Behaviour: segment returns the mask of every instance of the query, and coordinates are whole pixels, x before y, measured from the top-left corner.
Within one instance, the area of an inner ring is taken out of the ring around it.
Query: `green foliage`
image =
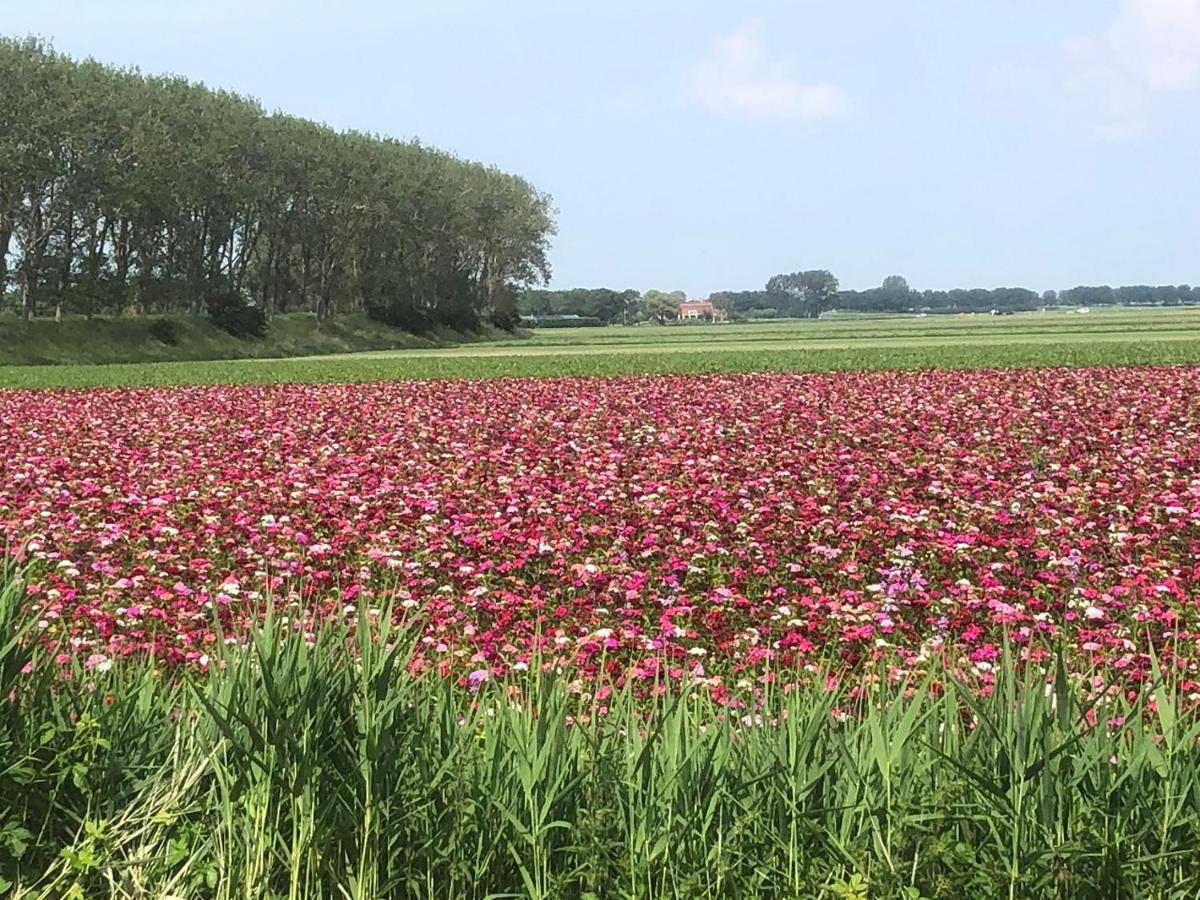
[[[818,318],[821,312],[829,307],[838,290],[838,280],[827,270],[808,270],[789,274],[774,275],[766,284],[765,291],[770,298],[770,306],[787,311],[789,315],[801,318]]]
[[[934,312],[985,312],[995,309],[1009,311],[1028,311],[1037,309],[1043,304],[1037,294],[1025,288],[1006,288],[939,291],[912,291],[901,276],[890,276],[881,287],[863,291],[840,291],[832,303],[840,310],[864,312],[902,312],[919,310]]]
[[[683,292],[665,292],[657,290],[648,290],[641,294],[636,306],[636,315],[639,321],[654,321],[661,324],[679,317],[679,303],[687,297]]]
[[[774,318],[779,315],[778,310],[772,304],[779,302],[777,298],[765,291],[720,291],[711,295],[710,299],[720,304],[732,314],[749,318]]]
[[[236,291],[224,291],[208,296],[206,303],[208,317],[217,327],[236,338],[265,338],[268,330],[268,321],[262,310],[251,304]]]
[[[509,328],[516,319],[515,288],[548,278],[547,246],[554,229],[549,198],[518,177],[412,143],[334,130],[282,114],[267,115],[257,101],[176,78],[151,76],[60,56],[40,41],[0,39],[0,300],[9,281],[14,281],[16,310],[27,320],[57,308],[86,315],[159,312],[200,317],[213,295],[249,294],[268,319],[277,312],[309,311],[325,322],[340,314],[370,312],[382,321],[429,330],[444,326],[472,329],[484,320]]]
[[[639,296],[637,291],[629,290],[619,291],[601,288],[597,289],[575,289],[558,291],[546,290],[529,290],[521,292],[518,298],[518,310],[524,316],[536,317],[541,324],[547,317],[562,316],[577,316],[608,324],[625,324],[636,316],[636,306]]]
[[[1048,306],[1098,307],[1120,305],[1129,307],[1146,306],[1160,306],[1169,307],[1200,303],[1200,291],[1188,285],[1097,287],[1080,286],[1062,291],[1047,290],[1040,295],[1025,288],[964,289],[915,291],[899,276],[889,276],[881,287],[864,291],[840,291],[832,304],[840,310],[867,312],[896,312],[914,310],[963,312],[996,310],[1013,311],[1028,311]]]
[[[173,347],[178,345],[180,341],[180,329],[179,324],[176,320],[168,318],[158,318],[151,322],[148,329],[150,338],[162,344]]]
[[[790,692],[769,689],[752,713],[715,704],[700,686],[676,685],[654,700],[617,687],[600,717],[594,700],[538,666],[470,693],[439,677],[410,675],[405,667],[414,635],[364,611],[307,639],[271,610],[247,640],[221,644],[208,675],[169,674],[150,659],[124,659],[106,670],[58,669],[21,617],[22,586],[9,574],[0,599],[0,811],[0,875],[12,896],[207,897],[776,897],[883,898],[1195,896],[1200,887],[1200,721],[1159,675],[1135,701],[1086,699],[1087,673],[1068,673],[1060,657],[1044,673],[999,663],[995,692],[982,698],[945,671],[902,685],[883,678],[857,699],[817,679]]]
[[[862,313],[933,312],[986,312],[990,310],[1027,311],[1056,305],[1098,307],[1117,305],[1173,307],[1200,304],[1200,289],[1184,284],[1175,286],[1079,287],[1060,292],[1049,290],[1040,295],[1028,289],[1003,287],[991,289],[913,290],[901,275],[886,277],[880,287],[863,290],[839,290],[820,301],[818,312],[825,309]],[[797,273],[789,276],[775,276],[765,291],[720,291],[711,296],[721,301],[737,316],[747,318],[783,316],[812,317],[813,307],[806,299],[810,296],[800,277],[814,273]],[[771,309],[783,311],[768,314]]]
[[[274,315],[265,339],[239,340],[215,325],[206,317],[169,317],[177,339],[174,344],[163,343],[155,333],[169,337],[159,317],[96,317],[88,320],[66,315],[61,322],[39,319],[28,322],[11,317],[0,319],[0,365],[23,365],[101,363],[131,363],[176,360],[271,358],[418,348],[451,347],[469,342],[492,341],[500,337],[515,340],[520,338],[485,326],[467,335],[443,327],[429,330],[420,336],[368,319],[363,313],[347,313],[321,323],[311,312]]]

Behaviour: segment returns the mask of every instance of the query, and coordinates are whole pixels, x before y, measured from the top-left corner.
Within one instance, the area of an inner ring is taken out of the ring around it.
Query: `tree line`
[[[815,318],[825,311],[945,313],[966,312],[1011,312],[1035,310],[1049,306],[1091,307],[1108,305],[1157,306],[1200,305],[1200,288],[1187,285],[1080,286],[1060,291],[1049,290],[1040,294],[1027,288],[914,290],[901,275],[888,276],[879,287],[862,290],[840,290],[838,280],[828,270],[808,270],[772,276],[761,291],[716,291],[708,299],[734,318]],[[603,324],[670,320],[684,296],[682,292],[591,290],[529,291],[522,294],[518,305],[524,316],[578,315]]]
[[[588,324],[630,324],[642,321],[664,322],[677,318],[680,303],[688,298],[685,292],[652,289],[644,291],[597,288],[557,290],[534,289],[523,291],[518,300],[519,313],[534,325],[558,324],[553,320],[574,317],[586,320]],[[772,276],[764,291],[736,292],[718,292],[709,297],[715,306],[732,315],[743,315],[768,308],[773,316],[815,318],[828,307],[838,291],[838,280],[827,270],[808,270]]]
[[[596,324],[625,324],[636,316],[635,307],[641,296],[635,289],[619,290],[603,288],[591,289],[580,288],[565,290],[532,289],[521,292],[518,302],[518,310],[521,316],[530,320],[546,322],[565,317],[576,317],[591,320]]]
[[[633,324],[644,321],[666,322],[678,317],[680,303],[688,299],[684,290],[664,291],[653,289],[641,292],[631,289],[619,290],[604,288],[576,288],[560,290],[532,289],[519,293],[518,309],[523,323],[539,327],[552,327],[562,325],[600,325]]]
[[[253,306],[268,318],[276,312],[310,311],[323,320],[353,310],[414,331],[440,325],[466,329],[486,319],[504,326],[515,325],[517,288],[549,277],[548,241],[554,230],[550,198],[519,177],[408,141],[333,129],[298,117],[266,112],[256,100],[170,76],[154,76],[60,55],[41,41],[0,39],[0,298],[27,318],[62,310],[90,315],[129,312],[199,315],[229,304]]]
[[[821,271],[774,276],[761,291],[727,291],[714,293],[711,299],[724,305],[730,313],[747,317],[812,317],[822,311],[833,309],[862,312],[985,312],[993,310],[1008,312],[1035,310],[1049,306],[1157,305],[1164,306],[1200,304],[1200,288],[1187,285],[1145,286],[1079,286],[1061,291],[1047,290],[1040,294],[1027,288],[1003,287],[988,289],[914,290],[902,275],[887,276],[879,287],[862,290],[840,290],[831,273]],[[806,275],[809,282],[808,290],[796,289]]]

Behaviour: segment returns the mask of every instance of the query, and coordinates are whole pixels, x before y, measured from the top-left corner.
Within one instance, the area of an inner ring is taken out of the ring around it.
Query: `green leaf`
[[[1058,727],[1063,731],[1069,730],[1071,726],[1071,694],[1066,669],[1063,649],[1061,645],[1056,648],[1055,678],[1053,687],[1056,707],[1055,712]]]

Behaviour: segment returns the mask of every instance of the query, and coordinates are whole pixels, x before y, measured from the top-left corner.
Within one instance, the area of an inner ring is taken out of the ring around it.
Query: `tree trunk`
[[[86,309],[86,314],[89,319],[95,314],[98,300],[100,296],[99,290],[100,282],[100,271],[104,248],[107,243],[112,221],[110,216],[104,216],[102,225],[99,214],[92,224],[88,242],[88,254],[85,275],[88,293]]]
[[[307,306],[309,290],[311,285],[311,253],[306,245],[302,252],[301,284],[300,287],[300,303],[302,311]]]
[[[318,321],[323,323],[329,320],[334,315],[333,282],[333,278],[324,278],[318,303],[317,314]]]
[[[0,293],[1,295],[7,282],[8,270],[7,258],[13,229],[11,224],[6,218],[0,218]]]
[[[259,303],[265,317],[268,322],[272,319],[273,313],[273,307],[269,281],[268,279],[264,279],[259,292],[260,296]]]
[[[56,288],[57,299],[56,306],[60,306],[63,298],[71,283],[71,274],[73,259],[74,233],[73,219],[65,228],[63,251],[63,257],[59,269]],[[58,316],[56,312],[56,321]]]
[[[264,280],[264,313],[270,319],[278,311],[282,311],[284,305],[279,302],[284,293],[281,285],[284,254],[285,250],[273,241],[269,253],[269,257],[265,267],[266,276]]]
[[[132,253],[129,218],[122,217],[114,239],[114,254],[116,266],[114,292],[114,312],[119,313],[124,304],[127,295],[128,285],[128,276]]]
[[[21,305],[23,318],[27,321],[31,321],[34,317],[35,311],[35,302],[33,293],[32,276],[29,265],[25,263],[20,268]]]

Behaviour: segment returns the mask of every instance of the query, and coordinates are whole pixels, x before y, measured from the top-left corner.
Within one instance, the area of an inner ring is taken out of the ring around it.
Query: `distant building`
[[[684,300],[679,303],[679,320],[688,320],[723,321],[726,317],[725,310],[717,308],[710,300]]]

